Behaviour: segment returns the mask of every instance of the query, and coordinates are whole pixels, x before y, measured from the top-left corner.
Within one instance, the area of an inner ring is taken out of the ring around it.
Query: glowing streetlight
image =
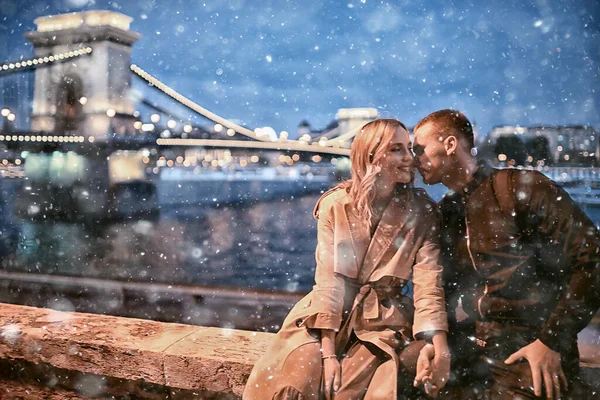
[[[160,120],[160,115],[156,114],[152,114],[150,118],[153,123],[158,123]]]
[[[177,124],[175,120],[169,120],[167,123],[168,128],[173,129],[177,126]]]
[[[106,112],[107,116],[111,118],[115,116],[116,115],[116,111],[113,109],[108,109]]]
[[[192,132],[192,126],[188,124],[186,124],[183,129],[185,133],[189,133]]]
[[[9,121],[13,122],[16,118],[15,114],[11,113],[6,117]]]
[[[9,109],[7,108],[3,108],[0,112],[0,114],[4,117],[6,117],[11,113]]]

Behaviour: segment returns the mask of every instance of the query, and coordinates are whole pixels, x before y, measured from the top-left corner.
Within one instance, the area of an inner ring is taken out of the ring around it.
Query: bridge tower
[[[82,135],[88,138],[93,136],[95,141],[106,141],[109,135],[133,132],[134,106],[131,94],[131,79],[130,66],[132,46],[141,36],[130,29],[131,17],[112,11],[86,11],[82,12],[42,17],[36,19],[37,30],[26,33],[26,37],[33,43],[36,57],[47,57],[88,47],[92,50],[90,54],[76,58],[69,62],[54,62],[48,68],[36,68],[33,109],[31,119],[31,131],[55,132],[62,135]]]
[[[36,58],[44,58],[84,50],[83,54],[68,60],[59,60],[35,69],[34,97],[30,131],[60,136],[83,136],[85,140],[79,150],[71,151],[58,145],[48,151],[28,154],[25,166],[28,184],[19,189],[19,203],[15,206],[17,214],[33,217],[59,216],[88,217],[99,218],[155,211],[157,207],[155,185],[148,181],[140,152],[119,151],[115,144],[114,135],[134,134],[134,101],[132,97],[130,64],[132,46],[141,36],[130,29],[131,17],[112,11],[86,11],[82,12],[42,17],[35,20],[37,30],[26,33],[26,37],[34,44]]]

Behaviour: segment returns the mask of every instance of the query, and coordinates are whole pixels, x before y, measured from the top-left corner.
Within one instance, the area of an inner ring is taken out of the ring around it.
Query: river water
[[[212,207],[189,206],[163,210],[160,215],[151,219],[135,219],[103,224],[84,225],[57,221],[33,222],[15,218],[8,213],[2,232],[2,269],[6,271],[65,275],[129,281],[139,281],[269,289],[293,292],[309,291],[313,283],[314,265],[314,252],[316,244],[316,222],[312,215],[319,193],[297,197],[291,197],[253,204]],[[600,221],[600,207],[585,210],[597,225]],[[444,191],[443,187],[427,187],[432,197],[439,199]]]

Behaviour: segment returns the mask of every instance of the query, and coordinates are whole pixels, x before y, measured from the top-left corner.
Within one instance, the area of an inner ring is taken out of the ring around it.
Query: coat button
[[[300,327],[303,322],[303,320],[301,319],[297,319],[295,322],[296,326],[299,327]]]

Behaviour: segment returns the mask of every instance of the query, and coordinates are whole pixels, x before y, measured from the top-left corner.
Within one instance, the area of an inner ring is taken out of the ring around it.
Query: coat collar
[[[481,184],[484,180],[488,179],[491,174],[492,174],[494,169],[484,160],[480,160],[477,164],[478,167],[473,176],[473,179],[466,185],[462,189],[463,195],[467,196],[476,190]]]

